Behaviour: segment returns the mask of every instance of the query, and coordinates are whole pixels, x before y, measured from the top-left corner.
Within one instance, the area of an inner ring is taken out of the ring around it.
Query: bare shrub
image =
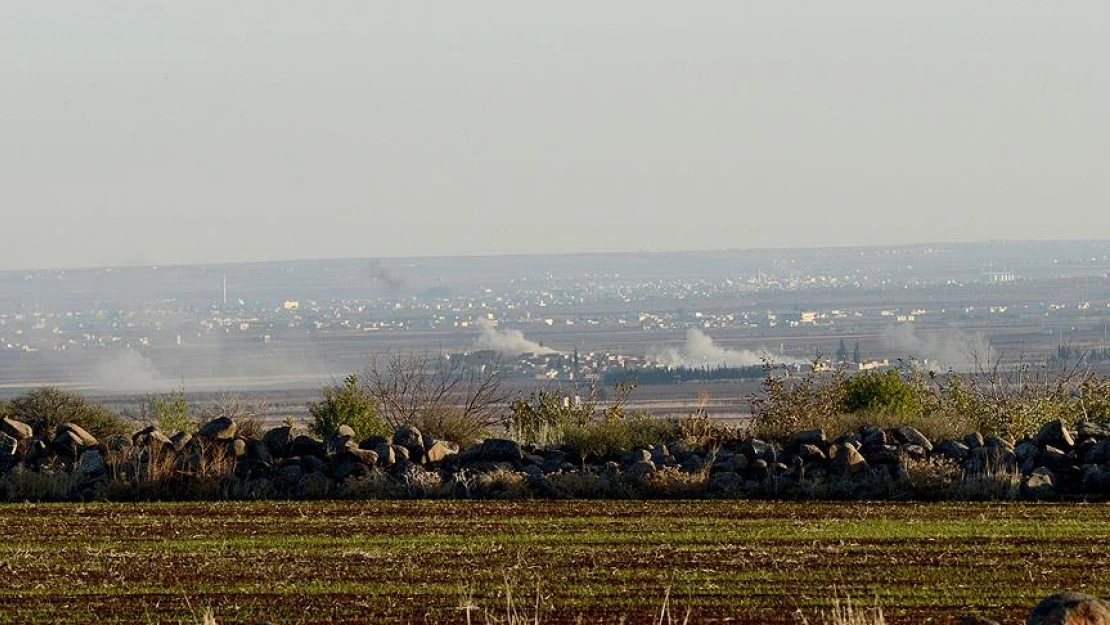
[[[709,471],[713,461],[712,456],[703,470],[696,472],[686,472],[676,467],[663,467],[653,472],[645,478],[641,484],[641,491],[647,496],[671,499],[695,498],[704,496],[708,486],[709,476]]]
[[[416,427],[425,437],[454,442],[464,449],[473,446],[489,436],[489,429],[477,420],[467,416],[462,410],[455,406],[428,407],[418,412],[409,425]]]
[[[198,442],[196,451],[175,452],[171,449],[161,449],[154,447],[130,447],[110,452],[105,460],[109,470],[108,479],[99,485],[98,498],[112,500],[213,500],[229,498],[234,480],[235,456],[229,452],[226,444],[219,442]]]
[[[673,420],[676,438],[691,446],[705,448],[725,446],[738,440],[742,433],[739,429],[712,418],[704,410],[699,410],[693,414],[681,416]]]
[[[392,428],[414,424],[428,413],[452,409],[457,411],[457,418],[471,422],[473,428],[488,428],[498,423],[501,407],[506,399],[502,384],[500,369],[497,364],[471,365],[459,360],[426,353],[392,354],[372,360],[363,374],[370,393],[378,400],[382,419]]]
[[[265,414],[270,410],[270,404],[262,400],[249,399],[236,392],[220,392],[215,399],[202,403],[197,408],[198,419],[202,422],[225,416],[230,418],[236,422],[238,434],[245,437],[260,438],[264,432],[264,424]]]

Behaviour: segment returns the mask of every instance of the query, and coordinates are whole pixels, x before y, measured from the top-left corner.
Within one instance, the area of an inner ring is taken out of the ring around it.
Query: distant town
[[[997,242],[935,246],[532,257],[307,261],[215,266],[137,267],[9,272],[0,275],[0,370],[5,394],[48,382],[108,393],[143,392],[178,384],[198,388],[309,388],[363,365],[376,354],[414,350],[479,361],[497,361],[511,378],[557,382],[594,382],[613,378],[613,371],[731,368],[743,377],[770,363],[800,367],[880,368],[914,360],[926,366],[957,369],[1018,360],[1048,366],[1054,359],[1086,357],[1095,364],[1105,352],[1110,306],[1110,242]]]

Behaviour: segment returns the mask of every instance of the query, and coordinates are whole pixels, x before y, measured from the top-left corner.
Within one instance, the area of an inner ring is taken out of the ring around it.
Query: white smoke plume
[[[141,393],[163,392],[171,390],[173,386],[172,382],[162,378],[153,362],[148,358],[133,350],[125,350],[96,366],[94,384],[102,390],[114,392]]]
[[[476,347],[481,350],[492,350],[501,355],[514,357],[527,353],[539,355],[559,354],[556,350],[543,346],[536,342],[526,339],[521,331],[512,329],[498,330],[492,321],[483,319],[478,322],[482,332],[476,341]]]
[[[977,364],[988,365],[988,343],[981,334],[969,335],[956,329],[918,334],[912,325],[901,324],[884,329],[882,337],[885,346],[899,358],[916,360],[926,365],[929,370],[966,372],[974,370]]]
[[[654,355],[655,360],[666,366],[695,368],[708,367],[744,367],[760,365],[766,360],[779,364],[803,364],[804,361],[779,354],[773,354],[764,350],[758,351],[742,349],[738,350],[720,347],[714,343],[713,339],[698,329],[688,329],[685,342],[682,348],[668,348]]]

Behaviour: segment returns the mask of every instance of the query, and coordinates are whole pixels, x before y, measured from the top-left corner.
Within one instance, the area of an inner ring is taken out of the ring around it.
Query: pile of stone
[[[896,486],[908,482],[913,469],[932,464],[954,467],[962,477],[1003,474],[1020,479],[1019,496],[1038,499],[1101,498],[1110,495],[1110,424],[1081,423],[1073,430],[1058,420],[1047,424],[1034,436],[1018,441],[972,433],[958,439],[932,441],[913,427],[866,428],[831,439],[821,430],[801,431],[784,444],[749,438],[700,447],[684,441],[668,441],[603,458],[583,458],[573,447],[522,445],[510,439],[492,438],[462,452],[456,444],[423,436],[415,427],[400,427],[391,435],[360,439],[346,426],[323,441],[288,426],[274,428],[257,437],[242,435],[235,420],[224,416],[203,424],[195,433],[166,434],[151,426],[127,437],[99,441],[78,425],[66,422],[47,435],[13,419],[0,419],[0,477],[14,470],[63,472],[73,479],[72,499],[103,496],[105,483],[134,484],[143,476],[155,475],[168,484],[202,480],[225,480],[211,495],[176,489],[148,489],[141,497],[313,498],[356,495],[351,486],[373,482],[381,487],[380,496],[483,496],[484,491],[470,487],[491,475],[506,476],[523,485],[518,494],[541,497],[576,496],[558,487],[561,475],[583,475],[612,490],[590,496],[859,497],[908,496]],[[677,478],[690,492],[658,491],[659,482]],[[412,484],[435,484],[437,490],[413,490]]]

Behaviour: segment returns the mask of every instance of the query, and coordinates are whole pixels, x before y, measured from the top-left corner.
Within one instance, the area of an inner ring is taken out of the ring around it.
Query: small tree
[[[190,413],[190,407],[183,389],[178,389],[166,394],[150,395],[145,398],[142,408],[142,420],[148,422],[164,432],[171,434],[182,432],[193,433],[197,427],[197,421]]]
[[[351,427],[359,438],[388,434],[389,429],[379,415],[378,404],[372,393],[361,383],[357,374],[350,374],[342,383],[322,388],[323,400],[309,405],[310,422],[309,429],[315,435],[324,438],[336,435],[340,426],[345,425]]]
[[[132,424],[104,406],[92,403],[81,395],[52,387],[43,387],[24,394],[11,401],[11,417],[30,425],[36,433],[52,436],[56,427],[60,424],[70,422],[78,424],[95,437],[100,438],[118,434],[127,434],[132,430]]]

